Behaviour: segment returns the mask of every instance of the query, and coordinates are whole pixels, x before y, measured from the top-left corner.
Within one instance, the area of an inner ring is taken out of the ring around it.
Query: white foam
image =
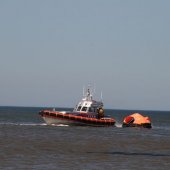
[[[70,125],[60,124],[52,124],[52,126],[63,127],[68,127]]]
[[[122,124],[120,123],[116,123],[115,125],[117,126],[115,127],[122,128]]]

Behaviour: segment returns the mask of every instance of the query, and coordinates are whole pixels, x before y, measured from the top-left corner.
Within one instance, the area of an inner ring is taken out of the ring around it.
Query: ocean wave
[[[32,122],[0,122],[0,126],[8,125],[17,126],[48,126],[46,123],[41,123],[43,122],[38,123]],[[152,128],[154,130],[159,130],[170,131],[170,126],[159,126],[153,125]],[[61,127],[69,127],[69,125],[63,124],[53,124],[49,126]],[[120,123],[116,123],[115,126],[115,128],[122,128],[122,124]]]
[[[152,126],[153,129],[162,130],[170,130],[170,126]]]

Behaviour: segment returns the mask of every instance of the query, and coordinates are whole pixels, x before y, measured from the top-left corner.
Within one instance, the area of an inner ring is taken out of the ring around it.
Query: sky
[[[114,109],[163,110],[170,110],[170,9],[170,0],[84,0],[2,0],[0,2],[0,106],[17,106],[74,107],[82,97],[83,87],[90,85],[95,88],[94,99],[100,100],[100,94],[102,93],[105,108]]]

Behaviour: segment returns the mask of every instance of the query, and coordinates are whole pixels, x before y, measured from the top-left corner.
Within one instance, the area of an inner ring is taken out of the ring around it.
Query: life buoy
[[[97,111],[98,114],[97,115],[99,119],[104,117],[104,112],[103,108],[98,108]]]

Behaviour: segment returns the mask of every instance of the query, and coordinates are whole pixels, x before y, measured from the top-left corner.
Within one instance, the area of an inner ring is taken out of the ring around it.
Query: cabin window
[[[89,112],[96,112],[96,108],[94,107],[90,107],[89,110]]]
[[[93,112],[93,108],[89,107],[89,111],[88,109],[89,112]]]
[[[95,113],[97,109],[96,108],[92,108],[94,109],[94,111]]]
[[[81,111],[87,111],[87,107],[83,107]]]
[[[77,111],[80,111],[81,110],[81,106],[80,105],[77,109]]]

